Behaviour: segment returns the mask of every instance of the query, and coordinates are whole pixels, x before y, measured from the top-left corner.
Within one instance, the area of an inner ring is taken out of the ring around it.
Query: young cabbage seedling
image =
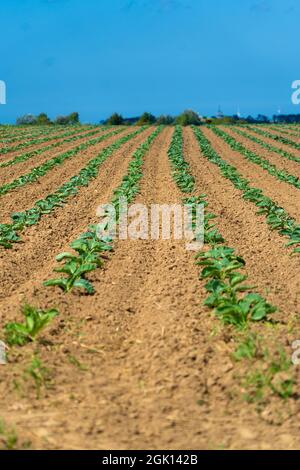
[[[47,326],[54,317],[58,315],[57,309],[41,310],[27,304],[26,304],[21,307],[22,314],[23,314],[25,318],[25,322],[23,323],[12,322],[5,325],[5,337],[6,343],[10,346],[19,345],[17,346],[22,346],[29,342],[34,341],[39,333]]]
[[[59,262],[65,262],[62,267],[55,268],[55,272],[63,273],[68,276],[49,280],[43,283],[46,286],[59,286],[63,291],[68,292],[74,288],[84,289],[89,294],[94,294],[94,288],[90,281],[84,278],[85,274],[94,270],[98,267],[101,267],[103,263],[100,253],[112,250],[111,244],[106,241],[97,240],[96,226],[91,226],[89,231],[82,235],[79,239],[72,242],[70,246],[78,255],[65,252],[60,254],[55,258]]]

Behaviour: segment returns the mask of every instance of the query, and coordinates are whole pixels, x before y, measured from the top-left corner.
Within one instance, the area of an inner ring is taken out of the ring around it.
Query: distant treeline
[[[256,117],[249,116],[244,119],[237,115],[229,116],[213,116],[211,117],[201,116],[193,110],[186,110],[178,116],[162,115],[157,117],[147,111],[140,116],[129,118],[124,118],[120,113],[113,113],[108,119],[100,121],[101,124],[116,126],[121,125],[174,125],[178,124],[183,126],[192,125],[212,124],[216,125],[221,124],[248,124],[287,123],[300,123],[300,114],[280,115],[275,115],[270,120],[267,116],[260,114]],[[79,112],[74,112],[66,116],[59,116],[53,120],[48,117],[46,113],[42,113],[36,116],[28,114],[18,118],[16,122],[17,125],[76,125],[80,124],[79,116]]]
[[[186,110],[178,116],[164,115],[157,117],[147,112],[146,112],[141,116],[133,118],[123,118],[121,114],[116,113],[112,114],[107,120],[101,121],[102,124],[113,125],[135,125],[154,124],[158,125],[162,124],[167,125],[174,125],[178,124],[183,125],[191,125],[212,124],[216,125],[231,124],[265,124],[273,122],[274,123],[295,123],[300,122],[300,115],[274,115],[271,120],[267,116],[260,114],[256,117],[249,116],[244,119],[237,115],[229,116],[213,116],[211,117],[201,116],[197,113],[191,110]]]
[[[291,114],[287,115],[277,115],[273,116],[273,121],[276,123],[290,123],[288,124],[299,123],[300,121],[300,114]]]
[[[117,113],[112,114],[107,120],[100,122],[108,125],[151,125],[172,125],[176,124],[185,125],[199,125],[204,123],[204,119],[195,112],[191,110],[187,110],[183,112],[183,113],[176,117],[169,115],[163,115],[156,117],[152,114],[148,112],[143,113],[141,116],[132,118],[123,118],[123,116]]]
[[[80,124],[79,117],[79,113],[75,112],[65,116],[59,116],[55,119],[53,121],[48,117],[46,113],[41,113],[36,116],[29,114],[19,117],[16,121],[16,125],[23,125],[21,126],[28,125],[73,125]]]

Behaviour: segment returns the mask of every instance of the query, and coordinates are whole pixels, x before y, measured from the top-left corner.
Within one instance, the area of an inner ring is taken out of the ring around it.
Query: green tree
[[[69,125],[72,125],[79,124],[79,113],[77,112],[72,112],[68,117],[67,115]]]
[[[222,118],[218,118],[214,117],[210,119],[210,123],[214,125],[226,125],[243,124],[247,123],[247,121],[238,117],[239,116],[236,115],[232,116],[223,116]]]
[[[40,113],[36,118],[36,125],[49,125],[51,124],[51,120],[49,118],[46,113]]]
[[[181,126],[195,125],[199,125],[202,123],[200,118],[198,114],[195,112],[191,110],[186,110],[176,118],[176,124],[183,125]]]
[[[54,123],[58,125],[66,125],[68,124],[67,119],[67,117],[65,116],[59,116],[55,119]]]
[[[123,119],[122,115],[121,115],[117,113],[114,113],[107,119],[106,124],[115,126],[118,125],[122,125],[124,123],[124,119]]]
[[[79,116],[78,112],[74,112],[66,116],[58,116],[54,122],[59,125],[74,125],[79,124]]]
[[[169,115],[162,115],[157,118],[156,123],[159,125],[170,125],[174,124],[175,120],[175,118]]]
[[[146,125],[150,125],[155,123],[156,122],[156,118],[150,113],[146,112],[142,114],[142,115],[137,122],[136,125],[141,125],[139,126]]]
[[[256,119],[259,123],[269,123],[269,120],[267,116],[260,114],[259,113]]]
[[[32,125],[36,124],[36,118],[34,115],[30,114],[26,114],[26,115],[20,117],[16,119],[16,124],[21,126],[26,125]]]

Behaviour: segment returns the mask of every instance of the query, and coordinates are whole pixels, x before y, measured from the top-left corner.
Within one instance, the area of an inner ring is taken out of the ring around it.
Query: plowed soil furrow
[[[1,416],[15,427],[20,438],[30,440],[32,449],[206,449],[299,448],[299,406],[296,399],[288,406],[281,400],[275,401],[265,417],[258,414],[256,407],[241,400],[241,387],[236,388],[239,375],[248,371],[238,363],[232,364],[229,355],[233,347],[232,331],[219,326],[218,322],[202,305],[205,297],[204,282],[198,280],[198,269],[194,263],[194,253],[187,251],[182,240],[116,241],[115,252],[105,266],[89,275],[96,289],[94,297],[73,293],[66,295],[57,289],[40,287],[41,281],[47,279],[54,262],[44,261],[41,269],[8,298],[1,298],[1,327],[7,321],[19,318],[19,305],[23,298],[43,308],[57,306],[61,314],[42,335],[44,340],[38,344],[19,349],[11,366],[1,368],[0,391],[2,398]],[[191,165],[199,192],[207,192],[211,208],[218,216],[218,226],[230,246],[234,246],[245,258],[252,279],[263,281],[262,270],[275,282],[275,288],[263,283],[271,292],[267,295],[281,303],[285,292],[286,297],[285,318],[290,317],[299,306],[296,299],[295,258],[290,258],[282,246],[280,237],[267,229],[262,217],[257,217],[252,205],[241,200],[238,191],[219,174],[218,168],[202,157],[190,128],[184,131],[185,156]],[[171,179],[167,151],[173,130],[167,128],[154,142],[145,158],[141,191],[135,202],[146,204],[157,203],[179,203],[183,197]],[[37,347],[41,360],[51,373],[51,386],[42,390],[38,401],[33,381],[24,378],[24,371]],[[73,230],[77,232],[82,221],[77,207]],[[109,197],[115,183],[108,173],[109,189],[101,201]],[[278,284],[279,273],[288,281],[283,287]],[[92,191],[91,187],[80,198],[81,204]],[[42,227],[43,220],[39,225],[46,239],[48,227]],[[280,422],[271,420],[272,415],[283,417]],[[58,212],[62,224],[66,215]],[[274,245],[279,256],[278,265],[274,252]],[[269,329],[273,337],[277,330]],[[287,273],[287,259],[291,268]],[[290,341],[288,334],[283,340]],[[119,172],[119,161],[115,171]]]
[[[13,140],[18,143],[21,139],[26,139],[31,140],[31,139],[36,137],[37,136],[43,135],[44,131],[40,130],[36,132],[37,131],[29,131],[31,130],[23,132],[19,131],[15,132],[11,131],[5,133],[0,131],[0,146],[2,147],[11,143],[13,142],[10,142],[6,143],[5,140]],[[52,129],[51,133],[55,133],[55,129]],[[57,130],[57,135],[60,131],[61,130]],[[61,129],[62,133],[65,129]]]
[[[152,133],[154,128],[147,130],[124,145],[112,155],[101,165],[98,177],[90,183],[88,187],[82,187],[77,195],[69,200],[65,206],[42,218],[38,224],[25,230],[21,235],[22,243],[14,245],[12,250],[0,250],[0,299],[14,293],[18,284],[18,293],[23,291],[23,283],[30,282],[33,275],[37,278],[39,272],[43,272],[46,263],[54,264],[55,255],[68,248],[68,244],[87,228],[88,224],[96,221],[95,216],[98,205],[109,202],[109,197],[114,189],[119,183],[126,170],[132,151]],[[52,270],[48,266],[48,273],[51,274]]]
[[[254,152],[260,156],[268,160],[272,164],[276,165],[278,169],[282,170],[282,169],[291,174],[300,178],[300,163],[289,160],[280,155],[275,152],[269,151],[260,145],[236,133],[233,129],[221,127],[221,129],[227,133],[231,136],[237,141],[241,143],[248,149]]]
[[[13,147],[17,145],[23,141],[25,142],[28,141],[35,139],[46,137],[50,137],[54,136],[54,138],[59,138],[60,135],[65,132],[69,132],[67,128],[66,130],[62,128],[63,129],[52,129],[49,133],[49,130],[45,131],[34,132],[18,136],[14,136],[11,134],[7,137],[9,141],[11,139],[14,141],[10,142],[4,142],[2,141],[6,139],[1,136],[0,137],[0,149]],[[70,131],[73,129],[69,129]]]
[[[49,333],[41,354],[52,368],[52,387],[38,401],[38,409],[34,405],[34,388],[26,383],[16,411],[15,388],[6,384],[15,376],[5,367],[0,388],[5,404],[2,416],[8,420],[13,419],[19,433],[31,440],[33,448],[139,449],[144,448],[164,449],[215,448],[254,448],[287,447],[299,445],[296,423],[293,427],[287,419],[281,426],[272,426],[259,419],[254,409],[232,398],[234,380],[231,363],[228,359],[228,333],[223,336],[209,335],[216,322],[200,305],[203,301],[204,291],[200,289],[192,254],[184,249],[182,241],[120,241],[113,256],[104,269],[95,271],[93,277],[97,295],[91,297],[73,295],[65,296],[59,291],[41,289],[35,280],[24,292],[31,301],[43,306],[57,304],[61,310],[61,316]],[[145,159],[142,191],[136,202],[148,203],[180,202],[182,196],[171,181],[166,152],[172,130],[165,130],[164,141],[159,137]],[[21,295],[16,293],[9,302],[5,299],[0,304],[6,318],[14,318]],[[186,136],[187,153],[193,160],[195,149]],[[81,370],[69,361],[74,357],[85,367]],[[298,411],[293,410],[294,420]],[[58,439],[63,431],[64,439]],[[31,352],[26,354],[29,361]],[[287,432],[290,437],[287,445]]]
[[[32,184],[27,184],[0,197],[1,204],[0,211],[0,219],[1,223],[5,222],[9,222],[11,213],[21,211],[32,207],[37,200],[44,198],[50,193],[54,192],[57,188],[70,179],[74,175],[80,172],[83,167],[102,150],[121,137],[130,133],[128,129],[119,134],[109,137],[98,144],[92,145],[83,151],[66,160],[61,164],[56,166]]]
[[[285,239],[276,232],[269,229],[265,221],[265,217],[256,215],[257,207],[241,198],[241,192],[233,187],[232,183],[224,178],[217,167],[201,155],[198,144],[191,129],[187,129],[184,134],[185,140],[185,159],[190,163],[192,172],[196,179],[197,187],[208,196],[211,211],[218,216],[217,223],[219,229],[229,246],[236,248],[246,261],[247,270],[250,276],[250,284],[258,285],[263,293],[265,288],[269,292],[268,299],[282,310],[283,319],[287,320],[287,315],[300,311],[300,300],[298,295],[300,288],[300,257],[290,257],[290,250],[285,247]],[[211,141],[216,151],[220,152],[221,157],[228,161],[225,144],[220,146],[211,138],[211,133],[204,132]],[[274,192],[278,192],[277,185],[273,183]],[[283,277],[287,282],[282,282]],[[234,154],[231,150],[227,152]],[[237,158],[233,154],[233,159]]]
[[[30,172],[34,168],[40,165],[48,160],[53,158],[62,153],[72,149],[89,139],[95,138],[101,135],[105,135],[113,130],[113,128],[104,132],[99,131],[99,133],[92,136],[88,137],[84,133],[81,138],[72,142],[67,142],[60,145],[39,155],[34,156],[28,160],[9,167],[0,167],[0,186],[4,184],[8,183],[21,176]]]
[[[284,182],[278,180],[259,166],[247,160],[238,152],[233,151],[222,139],[218,137],[208,128],[203,128],[203,132],[211,143],[214,149],[218,152],[222,159],[235,166],[242,175],[249,179],[253,186],[262,189],[264,193],[279,205],[283,207],[287,212],[299,222],[300,222],[300,191],[294,187]]]
[[[3,128],[1,125],[0,127],[0,138],[12,137],[25,133],[27,134],[31,132],[26,129],[25,131],[24,128],[18,128],[14,126],[15,127],[7,128]]]
[[[60,139],[63,139],[61,135],[59,133],[58,137],[52,136],[47,137],[48,140],[44,142],[40,142],[15,150],[12,149],[16,146],[15,145],[14,143],[10,152],[0,155],[0,162],[4,162],[5,161],[9,158],[10,159],[15,157],[16,156],[25,152],[29,152],[38,149],[40,149],[49,145]],[[76,130],[74,130],[74,136],[80,133],[81,133],[81,129],[79,128]],[[24,143],[26,143],[26,140],[24,140]]]
[[[21,155],[29,153],[34,150],[38,150],[43,149],[47,147],[52,144],[60,142],[62,146],[65,145],[71,145],[73,142],[62,142],[66,139],[82,135],[82,139],[87,138],[86,135],[94,131],[92,129],[86,130],[79,131],[73,135],[59,138],[54,141],[48,142],[43,144],[37,145],[36,149],[31,149],[27,150],[27,148],[14,153],[16,155],[7,154],[0,156],[0,164],[9,162],[17,157],[21,156]],[[19,165],[26,164],[31,165],[31,162],[38,158],[44,156],[42,155],[47,155],[48,152],[57,152],[55,151],[61,147],[59,146],[49,150],[45,150],[41,154],[32,156],[29,160],[15,164],[14,166],[16,169]],[[11,167],[0,167],[0,175],[5,173]],[[101,133],[101,129],[99,129],[99,133]],[[79,142],[76,139],[75,142]]]
[[[288,145],[275,140],[271,138],[266,137],[253,131],[254,130],[247,129],[247,132],[255,137],[259,138],[267,143],[284,150],[290,153],[299,159],[300,155],[300,150],[298,150]],[[246,130],[244,128],[238,127],[242,130]]]
[[[23,429],[27,415],[27,427],[32,429],[32,438],[36,446],[41,446],[40,429],[46,429],[48,448],[78,448],[83,445],[87,448],[129,448],[160,447],[189,448],[201,442],[202,427],[197,400],[203,392],[204,375],[195,365],[194,356],[199,347],[201,335],[197,330],[199,303],[197,272],[192,256],[179,241],[146,241],[120,241],[115,253],[105,270],[96,270],[92,276],[97,291],[94,297],[69,296],[39,288],[35,291],[35,303],[51,304],[55,300],[64,312],[63,321],[68,323],[71,314],[80,323],[86,316],[86,311],[92,320],[85,324],[82,343],[104,353],[88,354],[84,347],[76,346],[66,331],[61,331],[60,340],[64,345],[59,355],[64,356],[63,349],[68,348],[88,365],[89,370],[82,381],[78,380],[78,371],[70,369],[62,377],[57,355],[56,362],[58,368],[54,395],[50,392],[46,401],[41,400],[38,415],[27,401],[24,412],[19,413],[16,425]],[[164,133],[164,141],[159,137],[146,157],[142,190],[138,203],[172,203],[181,201],[181,197],[171,179],[166,152],[169,144],[172,130],[168,128]],[[3,301],[0,306],[5,310],[6,319],[14,314],[13,302]],[[58,404],[45,428],[45,418],[52,407],[53,399]],[[58,437],[57,428],[63,429],[65,437],[63,443]],[[69,398],[73,393],[76,397],[76,404]]]
[[[282,137],[290,140],[298,144],[300,144],[300,137],[292,133],[287,134],[283,132],[282,133],[280,129],[274,129],[270,127],[267,127],[266,129],[258,127],[258,129],[264,130],[267,132],[276,136]],[[256,128],[257,128],[257,126],[253,126]]]
[[[278,134],[287,138],[292,137],[296,138],[297,143],[300,143],[300,135],[299,131],[288,128],[283,127],[275,129],[273,130],[276,130]]]

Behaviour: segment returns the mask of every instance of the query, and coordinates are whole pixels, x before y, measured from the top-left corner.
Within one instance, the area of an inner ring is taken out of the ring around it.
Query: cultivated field
[[[300,126],[253,125],[249,126],[153,127],[58,127],[0,128],[0,338],[7,347],[7,363],[1,366],[0,447],[43,449],[260,449],[300,448],[300,382],[296,339],[300,341]],[[117,210],[120,195],[133,204],[205,204],[204,247],[198,252],[186,250],[185,240],[99,240],[96,230],[98,205],[111,202]]]

